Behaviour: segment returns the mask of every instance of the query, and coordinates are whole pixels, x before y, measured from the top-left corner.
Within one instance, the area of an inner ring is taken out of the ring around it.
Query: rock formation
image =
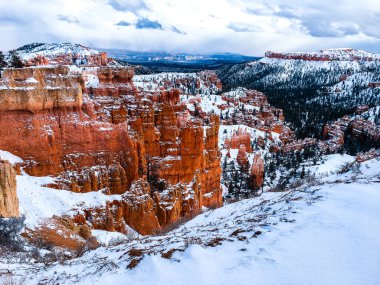
[[[255,189],[258,189],[263,185],[264,181],[264,161],[260,155],[259,154],[255,154],[254,158],[250,171],[251,182],[253,185],[251,186]]]
[[[222,205],[220,157],[218,146],[219,119],[216,115],[209,117],[207,126],[203,126],[204,122],[191,116],[185,105],[180,103],[180,90],[173,89],[150,92],[139,92],[132,82],[133,70],[126,68],[115,68],[103,67],[84,69],[83,76],[61,66],[6,70],[0,84],[0,148],[23,158],[26,172],[35,176],[56,175],[59,186],[77,192],[101,191],[111,194],[123,194],[121,198],[96,209],[87,209],[77,212],[76,221],[83,224],[88,220],[95,228],[122,231],[129,225],[143,234],[153,233],[185,217],[190,217],[199,212],[202,207],[217,207]],[[83,77],[87,79],[86,86]],[[96,79],[90,84],[91,79]]]
[[[323,129],[323,136],[325,148],[329,147],[330,151],[335,151],[339,149],[345,142],[348,137],[352,143],[357,143],[360,145],[366,145],[369,147],[379,147],[380,143],[380,127],[373,122],[357,117],[345,116],[330,124],[326,124]]]
[[[5,161],[0,161],[0,218],[4,218],[17,217],[19,216],[19,203],[17,195],[16,184],[16,172],[13,167],[9,162]]]

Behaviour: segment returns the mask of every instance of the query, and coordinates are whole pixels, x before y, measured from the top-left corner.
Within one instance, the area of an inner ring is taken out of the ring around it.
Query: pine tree
[[[7,68],[7,64],[5,60],[5,57],[2,51],[0,51],[0,79],[2,75],[2,71],[6,66]]]
[[[10,51],[10,66],[14,68],[20,68],[24,67],[24,63],[22,61],[20,57],[17,53],[17,52],[13,50],[14,51]]]
[[[303,179],[305,176],[305,168],[303,165],[302,170],[300,174],[300,179]]]

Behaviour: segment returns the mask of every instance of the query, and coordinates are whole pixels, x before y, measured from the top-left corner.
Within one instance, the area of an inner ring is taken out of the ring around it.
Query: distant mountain
[[[63,64],[68,65],[72,64],[77,65],[114,65],[118,62],[124,65],[129,64],[134,65],[137,74],[145,74],[172,71],[183,72],[190,71],[200,71],[206,69],[215,69],[220,68],[225,65],[230,65],[259,59],[261,58],[230,53],[208,54],[171,53],[163,51],[150,51],[146,52],[132,51],[120,49],[111,49],[91,48],[80,44],[64,43],[31,43],[16,49],[16,52],[27,65]]]
[[[21,47],[16,50],[20,57],[25,60],[29,60],[38,56],[53,57],[51,56],[65,55],[70,54],[74,56],[82,57],[95,55],[99,55],[102,53],[99,51],[79,44],[65,43],[54,43],[50,44],[44,43],[31,43],[33,44],[28,44]]]
[[[111,65],[116,64],[112,59],[109,59],[106,53],[79,44],[65,43],[31,43],[23,46],[15,50],[22,60],[27,66],[50,65],[72,65],[95,66]]]
[[[151,72],[176,71],[211,69],[219,68],[226,64],[230,65],[261,59],[258,57],[254,57],[231,53],[207,54],[172,53],[163,51],[151,51],[143,52],[118,49],[103,49],[99,48],[99,50],[104,51],[111,57],[130,64],[144,66],[149,68]],[[150,73],[146,70],[144,70],[145,73]]]
[[[241,86],[258,90],[264,92],[272,105],[284,109],[286,119],[290,121],[301,137],[312,136],[320,136],[320,130],[323,124],[355,111],[358,105],[367,105],[374,107],[380,105],[380,55],[348,48],[342,49],[330,49],[317,52],[299,53],[281,53],[267,52],[265,57],[259,60],[230,66],[226,66],[218,70],[218,75],[221,79],[225,90],[229,90]]]

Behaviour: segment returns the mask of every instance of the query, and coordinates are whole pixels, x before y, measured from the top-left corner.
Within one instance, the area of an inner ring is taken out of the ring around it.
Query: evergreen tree
[[[305,176],[305,168],[303,165],[302,170],[300,174],[300,179],[303,179]]]
[[[2,51],[0,51],[0,79],[2,75],[2,71],[7,65],[7,64],[5,60],[5,57]]]
[[[22,61],[20,57],[17,53],[17,52],[13,50],[14,51],[10,51],[10,66],[14,68],[20,68],[24,67],[24,63]]]

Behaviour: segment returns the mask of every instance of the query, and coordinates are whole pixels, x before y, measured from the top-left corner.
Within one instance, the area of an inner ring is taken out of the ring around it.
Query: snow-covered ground
[[[328,157],[320,172],[329,174],[317,183],[278,193],[265,193],[260,197],[245,200],[206,212],[168,233],[160,236],[136,237],[132,240],[115,246],[102,247],[94,251],[89,252],[80,258],[50,265],[38,264],[0,263],[0,272],[9,270],[25,284],[106,284],[300,284],[361,284],[372,285],[379,284],[380,278],[380,159],[375,159],[362,163],[358,170],[338,173],[342,163],[351,162],[353,157],[333,155]],[[104,245],[108,244],[110,236],[95,231],[94,235],[99,237]],[[126,269],[134,263],[139,263],[132,269]]]
[[[76,193],[65,190],[58,190],[42,186],[54,182],[54,179],[50,177],[34,177],[23,173],[23,175],[17,175],[17,189],[20,205],[21,214],[25,215],[26,218],[25,222],[28,227],[35,227],[45,219],[51,218],[55,215],[60,216],[74,214],[81,211],[81,209],[101,207],[105,205],[107,201],[112,201],[121,199],[121,195],[108,195],[104,194],[100,191],[96,192],[82,193]]]
[[[203,247],[199,245],[192,245],[184,252],[175,256],[175,260],[167,260],[157,256],[147,256],[137,268],[131,271],[122,271],[115,275],[106,275],[101,277],[98,284],[229,284],[286,284],[293,285],[297,284],[322,285],[332,284],[373,285],[380,283],[380,238],[379,234],[380,220],[380,193],[378,184],[365,185],[354,183],[352,184],[326,185],[319,192],[324,195],[323,200],[311,206],[300,209],[298,213],[294,215],[295,221],[283,222],[272,226],[270,231],[251,240],[228,242],[216,248]]]

